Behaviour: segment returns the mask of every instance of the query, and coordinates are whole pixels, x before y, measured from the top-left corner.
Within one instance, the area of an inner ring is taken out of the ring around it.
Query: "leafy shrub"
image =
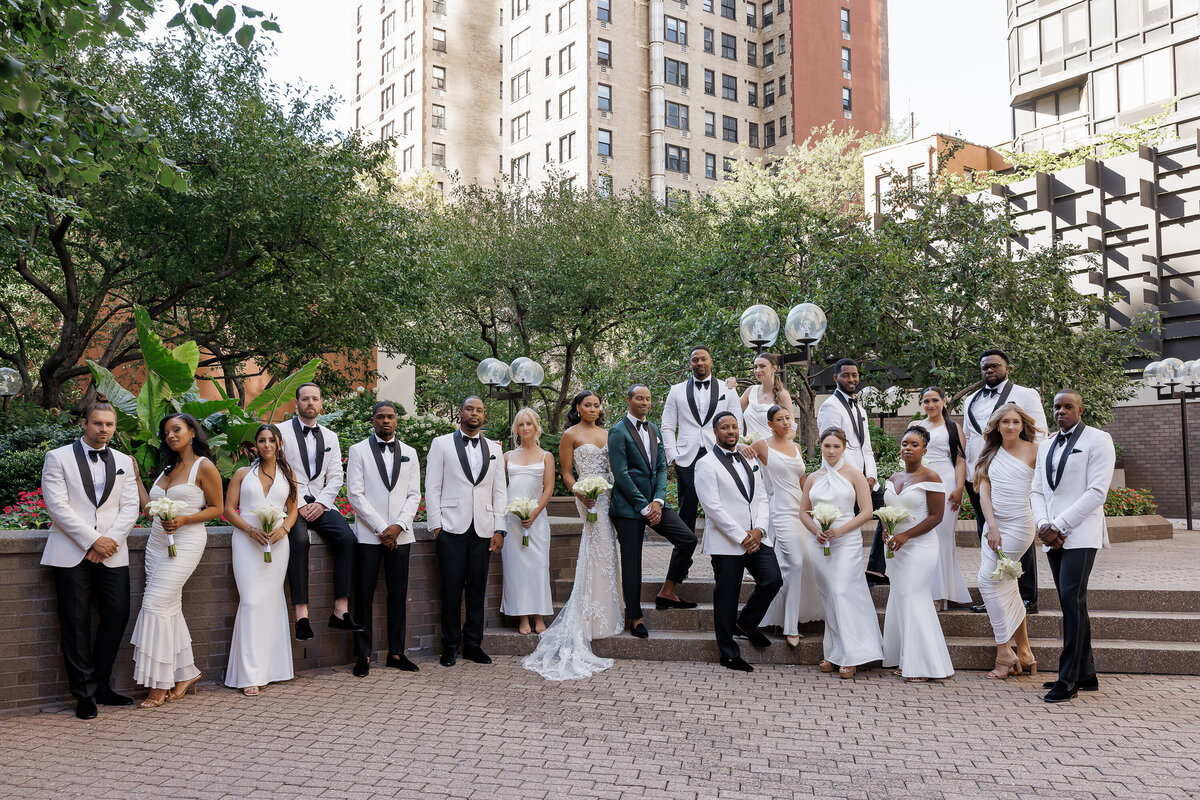
[[[1110,489],[1104,508],[1106,516],[1132,516],[1154,514],[1158,512],[1158,506],[1152,494],[1147,490],[1132,489],[1127,487]]]
[[[964,491],[957,519],[962,520],[973,520],[976,518],[975,511],[972,506],[969,495]]]
[[[41,472],[45,457],[45,453],[50,447],[31,449],[11,453],[0,457],[0,504],[8,505],[17,502],[23,493],[40,490]]]
[[[50,519],[42,495],[42,490],[38,488],[32,491],[20,492],[16,503],[3,508],[3,512],[0,516],[0,529],[15,530],[46,529],[49,525]]]

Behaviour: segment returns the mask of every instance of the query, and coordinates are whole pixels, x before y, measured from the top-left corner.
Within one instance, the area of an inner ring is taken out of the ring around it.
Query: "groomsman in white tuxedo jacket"
[[[674,464],[678,488],[679,516],[690,531],[695,532],[698,507],[698,499],[694,474],[694,467],[698,459],[715,445],[712,421],[719,412],[733,413],[740,425],[742,410],[738,395],[712,376],[713,360],[707,347],[699,345],[692,348],[690,355],[691,379],[671,386],[663,410],[661,432],[668,464]]]
[[[1079,690],[1094,691],[1098,686],[1091,645],[1091,635],[1086,598],[1089,579],[1097,550],[1108,545],[1104,514],[1104,505],[1115,467],[1115,451],[1110,434],[1082,423],[1083,399],[1076,390],[1064,389],[1055,395],[1053,408],[1058,434],[1043,441],[1039,447],[1031,494],[1031,504],[1038,535],[1044,546],[1059,596],[1063,620],[1064,645],[1059,661],[1058,681],[1047,684],[1046,702],[1061,702],[1072,699]]]
[[[1014,403],[1033,419],[1038,431],[1035,441],[1040,442],[1045,438],[1048,428],[1040,394],[1036,389],[1020,386],[1009,380],[1010,358],[1003,350],[987,350],[981,354],[979,361],[984,387],[965,398],[963,427],[966,435],[965,448],[967,463],[966,490],[976,514],[976,521],[979,537],[983,532],[983,514],[978,512],[980,499],[971,479],[984,444],[983,433],[993,410],[1007,403]],[[1021,597],[1025,602],[1028,613],[1037,613],[1037,561],[1033,544],[1019,558],[1024,572],[1018,581]],[[977,613],[986,613],[986,607],[982,605],[971,607]]]
[[[373,632],[373,602],[381,565],[384,571],[387,589],[387,634],[388,652],[386,666],[407,671],[417,671],[418,667],[405,656],[406,602],[411,544],[415,541],[413,523],[421,500],[420,465],[416,450],[395,438],[398,414],[395,405],[387,400],[374,404],[371,420],[373,435],[349,448],[347,467],[347,497],[355,515],[355,532],[357,539],[354,590],[355,618],[364,630],[355,633],[355,676],[363,677],[369,674]]]
[[[732,412],[722,411],[715,416],[712,423],[715,439],[715,446],[696,463],[696,487],[707,519],[702,553],[711,556],[714,575],[714,624],[721,665],[731,669],[749,672],[754,669],[740,657],[740,649],[733,637],[742,635],[755,647],[769,647],[770,641],[758,627],[775,596],[782,587],[782,577],[770,534],[767,493],[757,462],[750,462],[737,452],[741,423]],[[739,615],[737,608],[743,577],[747,570],[754,579],[755,587]]]
[[[130,615],[130,582],[127,538],[139,514],[139,493],[132,458],[107,446],[116,430],[116,410],[101,397],[87,408],[81,422],[84,434],[73,443],[47,453],[42,474],[43,498],[51,521],[41,563],[52,568],[57,595],[62,651],[71,694],[77,699],[76,715],[83,720],[97,717],[97,703],[108,705],[130,705],[133,699],[115,692],[110,685],[113,664]],[[93,641],[93,611],[98,612],[99,624]]]
[[[434,440],[429,454],[426,475],[427,524],[434,537],[442,587],[442,630],[443,650],[440,663],[448,668],[456,663],[460,642],[463,657],[478,663],[492,663],[482,648],[484,621],[484,600],[491,552],[500,552],[506,532],[506,479],[501,445],[482,436],[486,408],[480,398],[471,396],[460,405],[460,430]],[[465,622],[460,616],[465,592]]]
[[[312,639],[314,635],[309,618],[309,529],[317,532],[331,552],[333,559],[334,609],[329,621],[330,628],[354,632],[362,630],[348,611],[356,538],[337,509],[336,499],[343,485],[343,472],[339,438],[333,431],[316,421],[322,412],[322,394],[317,384],[304,383],[296,391],[296,416],[279,426],[285,456],[296,477],[299,505],[296,522],[288,535],[290,554],[287,569],[289,587],[296,618],[295,633],[298,640]]]

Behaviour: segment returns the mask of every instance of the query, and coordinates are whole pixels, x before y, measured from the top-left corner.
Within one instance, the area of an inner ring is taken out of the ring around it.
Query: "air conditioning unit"
[[[599,68],[601,73],[607,73],[608,71],[608,67],[603,65],[602,64]]]
[[[681,45],[681,51],[684,53],[688,53],[689,49],[687,45]]]
[[[606,156],[600,156],[600,163],[603,165],[608,165],[609,163],[609,158]]]
[[[683,138],[687,139],[691,139],[690,131],[684,130],[682,133]]]
[[[601,110],[600,113],[600,117],[604,119],[608,119],[610,116],[610,112],[605,110]]]
[[[842,38],[845,40],[850,40],[850,35],[847,31],[842,33]]]
[[[443,96],[445,92],[441,89],[435,89],[433,93],[437,96]]]
[[[845,120],[846,119],[852,119],[852,112],[850,111],[845,111],[843,112]]]
[[[757,33],[758,29],[756,26],[751,25],[747,27],[749,27],[749,31],[752,33]]]
[[[689,90],[686,88],[682,88],[682,86],[680,90],[682,94],[686,96],[689,95]]]
[[[690,183],[691,178],[689,173],[685,173],[681,176],[684,181],[689,181]]]
[[[851,72],[847,71],[843,71],[843,76],[844,80],[851,80]]]
[[[599,23],[600,28],[605,29],[609,28],[609,23],[606,21],[601,20]]]

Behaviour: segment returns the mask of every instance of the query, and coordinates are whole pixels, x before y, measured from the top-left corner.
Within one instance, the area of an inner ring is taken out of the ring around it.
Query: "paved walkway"
[[[465,663],[448,670],[426,661],[415,676],[381,669],[358,681],[342,670],[305,675],[252,699],[207,684],[197,696],[156,710],[105,709],[98,720],[80,723],[68,710],[0,719],[0,797],[27,800],[159,798],[207,800],[253,798],[633,798],[872,798],[1002,800],[1036,798],[1127,798],[1171,800],[1200,797],[1200,687],[1194,678],[1104,676],[1102,691],[1061,706],[1047,706],[1030,679],[992,682],[978,672],[962,673],[944,684],[907,685],[878,669],[845,682],[811,668],[762,667],[746,678],[707,664],[624,661],[590,680],[556,685],[522,669],[516,658],[502,657],[488,668]]]

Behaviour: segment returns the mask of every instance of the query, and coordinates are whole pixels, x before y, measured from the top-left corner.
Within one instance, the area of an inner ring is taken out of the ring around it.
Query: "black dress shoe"
[[[951,610],[958,610],[975,609],[970,603],[963,603],[951,601],[947,601],[947,608]],[[986,608],[984,608],[985,612]]]
[[[307,617],[299,618],[295,623],[295,638],[302,641],[314,639],[314,633],[309,620]]]
[[[443,652],[439,660],[441,665],[445,667],[451,667],[455,665],[457,661],[457,657],[456,652],[449,650]]]
[[[771,642],[766,635],[762,633],[760,629],[756,628],[749,631],[745,630],[741,626],[737,626],[734,633],[735,637],[743,637],[752,645],[759,648],[764,648],[770,646]]]
[[[638,623],[631,628],[630,632],[633,637],[644,639],[649,638],[648,630],[644,623]]]
[[[698,603],[681,600],[675,600],[659,596],[655,597],[656,610],[679,609],[693,609],[698,607]]]
[[[987,611],[986,605],[982,604],[977,605],[972,605],[969,610],[973,613],[986,613]]]
[[[728,669],[739,671],[750,672],[754,672],[754,667],[746,662],[740,656],[731,658],[720,657],[720,665]]]
[[[339,618],[332,613],[329,622],[329,627],[331,628],[353,632],[361,632],[365,630],[354,621],[350,613],[346,612],[343,617]]]
[[[1079,691],[1091,692],[1100,690],[1097,676],[1093,676],[1089,678],[1082,679],[1077,683],[1075,688]],[[1043,689],[1052,689],[1058,681],[1048,681],[1043,684]]]
[[[463,648],[463,657],[475,663],[482,664],[488,664],[492,663],[492,659],[479,647]]]
[[[354,666],[352,672],[355,677],[364,677],[368,675],[370,670],[368,658],[359,657],[356,661]]]
[[[1061,680],[1055,682],[1050,690],[1044,697],[1044,701],[1048,703],[1057,703],[1069,701],[1077,695],[1078,689]]]
[[[890,585],[890,579],[885,575],[874,575],[867,572],[866,577],[868,586],[886,586]]]
[[[95,693],[95,699],[97,703],[109,706],[128,706],[133,704],[133,698],[118,693],[108,687],[102,687]]]
[[[92,698],[89,697],[78,700],[76,711],[77,718],[86,720],[96,718],[98,715],[97,702]]]
[[[1029,601],[1024,601],[1025,608],[1027,614],[1038,614],[1038,603]]]
[[[419,671],[419,667],[403,654],[390,654],[387,659],[386,663],[389,668],[395,668],[403,671],[414,672]]]

